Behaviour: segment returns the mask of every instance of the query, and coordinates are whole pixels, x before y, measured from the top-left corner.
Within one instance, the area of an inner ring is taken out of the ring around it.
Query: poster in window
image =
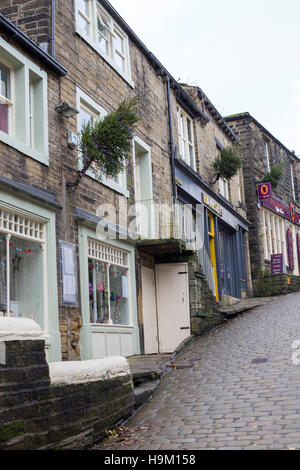
[[[62,298],[62,305],[77,305],[77,288],[76,267],[75,246],[66,242],[60,241],[61,261],[61,276]]]

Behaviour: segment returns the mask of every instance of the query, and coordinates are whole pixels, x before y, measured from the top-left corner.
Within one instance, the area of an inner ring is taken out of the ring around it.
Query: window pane
[[[123,57],[121,57],[117,52],[115,55],[115,63],[118,68],[123,71],[125,70],[125,61]]]
[[[190,144],[189,146],[189,151],[190,165],[193,169],[194,167],[194,153],[193,148]]]
[[[89,122],[92,126],[94,123],[95,119],[94,115],[85,108],[81,107],[80,109],[79,118],[79,128],[82,129],[83,129],[84,125],[88,124]]]
[[[192,129],[191,120],[189,119],[187,119],[187,125],[188,135],[188,139],[190,143],[193,143],[193,138]]]
[[[111,317],[114,324],[129,325],[128,310],[128,275],[126,269],[111,265],[109,270],[110,280],[110,299]]]
[[[9,128],[8,124],[9,120],[9,106],[5,104],[1,104],[0,102],[0,130],[6,133],[8,133],[8,128]]]
[[[79,0],[78,9],[82,12],[89,18],[89,0]]]
[[[109,324],[109,295],[108,291],[107,268],[107,263],[100,263],[93,261],[89,260],[89,295],[90,315],[90,319],[91,323]]]
[[[39,323],[42,328],[44,327],[43,322],[43,273],[42,250],[39,244],[24,240],[12,237],[10,243],[10,302],[11,316],[29,318],[34,320]]]
[[[11,99],[10,80],[10,71],[5,65],[0,62],[0,75],[1,87],[0,94],[8,99]]]
[[[124,39],[117,33],[116,32],[115,41],[115,46],[116,50],[120,52],[122,54],[124,54]]]
[[[107,56],[109,56],[109,41],[106,39],[100,34],[98,36],[98,40],[101,52],[103,53]]]
[[[78,21],[80,30],[86,35],[89,36],[90,34],[90,25],[79,13],[78,17]]]

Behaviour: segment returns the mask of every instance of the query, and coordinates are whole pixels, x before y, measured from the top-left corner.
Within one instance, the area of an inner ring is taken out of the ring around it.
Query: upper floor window
[[[228,200],[229,200],[229,185],[228,181],[223,178],[220,178],[219,181],[219,193]]]
[[[291,181],[292,193],[293,199],[295,202],[296,198],[295,189],[294,177],[293,170],[293,166],[292,162],[290,162],[290,167]]]
[[[26,57],[0,37],[0,140],[23,153],[45,164],[49,163],[48,134],[47,88],[47,74],[43,71]]]
[[[76,30],[116,71],[132,86],[129,52],[129,43],[127,35],[121,29],[111,16],[102,8],[97,0],[76,0],[76,7],[77,11],[76,18]]]
[[[264,153],[266,165],[266,171],[269,172],[270,170],[270,146],[269,141],[265,140],[264,141]]]
[[[78,134],[82,130],[84,125],[88,123],[92,125],[98,120],[106,116],[109,113],[102,107],[81,90],[78,87],[77,92],[77,108],[79,112],[77,119]],[[126,172],[121,173],[113,178],[109,175],[101,175],[100,179],[96,167],[92,164],[87,173],[87,175],[95,179],[99,179],[101,183],[122,194],[127,197],[129,197],[129,193],[127,189]],[[79,162],[80,169],[83,168],[85,161],[84,155],[80,155]]]
[[[178,128],[179,145],[180,153],[180,158],[184,161],[194,169],[195,167],[195,159],[194,144],[193,125],[193,121],[179,108],[177,108]]]

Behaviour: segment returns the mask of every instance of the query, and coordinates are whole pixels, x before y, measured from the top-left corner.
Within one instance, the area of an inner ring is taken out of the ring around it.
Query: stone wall
[[[288,205],[293,201],[290,167],[290,161],[293,160],[293,153],[287,149],[265,129],[247,112],[241,115],[231,116],[225,119],[239,139],[241,155],[243,160],[243,169],[246,205],[247,209],[247,217],[251,224],[249,230],[249,239],[252,276],[255,278],[260,270],[264,270],[264,256],[261,229],[260,213],[257,207],[257,185],[267,173],[266,162],[266,158],[264,154],[264,139],[268,139],[269,145],[270,167],[281,162],[286,162],[286,164],[283,175],[277,188],[272,190],[273,197]],[[296,198],[298,202],[298,208],[300,203],[299,184],[298,180],[300,163],[294,161],[294,178],[296,194]]]
[[[222,323],[224,319],[223,315],[218,312],[218,304],[210,289],[206,278],[198,261],[197,255],[193,255],[188,261],[189,277],[190,310],[191,324],[191,333],[195,335],[200,335],[209,330]]]
[[[260,273],[258,277],[253,281],[254,295],[256,297],[265,297],[281,295],[287,294],[300,291],[300,277],[286,274],[280,275],[271,275],[266,270],[264,273]]]
[[[134,408],[133,384],[131,374],[106,380],[66,385],[51,385],[49,373],[49,367],[46,361],[43,340],[7,341],[0,342],[0,450],[64,449],[84,449],[103,438],[106,430],[110,429],[120,420],[130,415]]]

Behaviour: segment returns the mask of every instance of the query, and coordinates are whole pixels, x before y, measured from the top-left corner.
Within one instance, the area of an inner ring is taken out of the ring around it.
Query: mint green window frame
[[[61,337],[59,329],[58,301],[56,256],[52,256],[56,251],[56,216],[55,212],[45,207],[0,189],[0,207],[34,219],[44,224],[45,234],[44,243],[44,279],[46,279],[46,283],[44,287],[45,301],[44,320],[46,324],[42,325],[44,329],[44,335],[47,357],[48,362],[56,362],[61,360]]]
[[[49,163],[48,122],[47,85],[47,73],[43,71],[16,49],[0,37],[0,61],[4,63],[11,70],[12,98],[13,104],[10,111],[12,115],[11,124],[11,128],[8,134],[0,130],[0,141],[1,141],[28,156],[46,165],[50,164]],[[31,142],[30,115],[30,95],[29,91],[30,83],[32,84],[32,121],[33,139]]]
[[[121,333],[125,331],[131,331],[133,348],[134,354],[140,354],[139,330],[138,325],[136,287],[135,264],[135,247],[119,240],[104,240],[98,237],[95,229],[80,223],[78,230],[80,282],[81,309],[83,322],[80,337],[81,359],[88,360],[93,358],[92,339],[92,332],[95,330],[100,330],[106,334],[117,333]],[[89,295],[89,282],[88,261],[89,257],[88,250],[88,239],[93,239],[111,246],[128,252],[128,261],[129,259],[128,274],[129,310],[130,325],[95,325],[90,322]]]

